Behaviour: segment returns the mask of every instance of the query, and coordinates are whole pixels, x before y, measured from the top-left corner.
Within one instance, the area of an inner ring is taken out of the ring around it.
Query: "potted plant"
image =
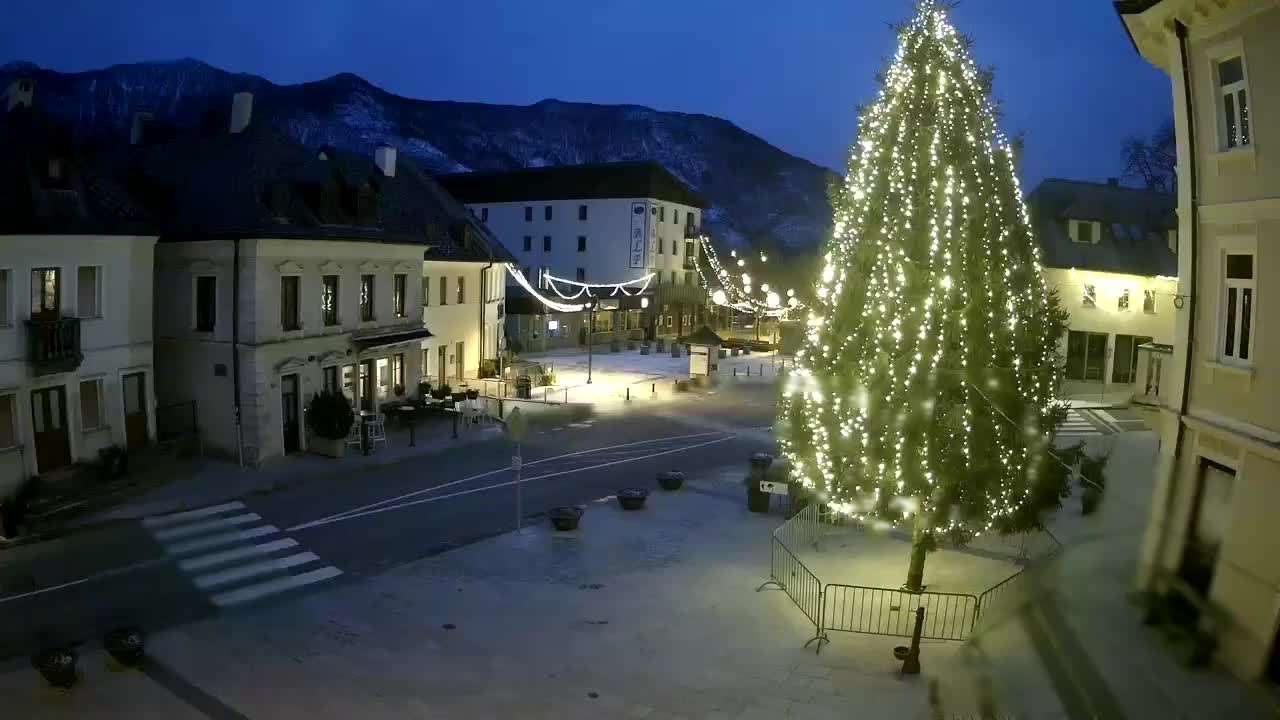
[[[431,391],[431,397],[437,400],[443,400],[451,395],[451,387],[447,384],[443,384]]]
[[[311,447],[318,453],[329,457],[340,458],[345,455],[347,437],[354,420],[354,413],[347,398],[340,393],[330,392],[322,392],[314,395],[307,409],[307,421],[314,435]]]
[[[78,678],[76,665],[78,657],[74,649],[68,647],[48,649],[37,653],[32,659],[33,665],[52,686],[63,688],[69,688],[75,684]]]
[[[136,666],[141,660],[144,654],[145,636],[141,628],[131,627],[125,627],[108,632],[104,637],[104,647],[113,658],[122,665],[129,667]]]
[[[100,470],[104,479],[111,479],[123,476],[127,470],[127,453],[124,447],[113,445],[99,449]]]
[[[393,385],[393,395],[396,397],[403,397],[405,394],[405,390],[404,386],[400,384]]]
[[[467,400],[474,400],[478,399],[480,394],[479,390],[473,389],[468,389],[465,393]]]
[[[1081,510],[1083,515],[1090,515],[1096,511],[1102,499],[1106,484],[1105,467],[1109,459],[1109,454],[1094,456],[1083,454],[1079,460],[1080,483],[1083,488],[1081,498]]]
[[[423,381],[418,383],[418,397],[421,401],[431,396],[432,387],[430,382]]]
[[[556,373],[553,371],[544,371],[540,377],[539,386],[554,386],[557,380]]]
[[[555,530],[563,532],[576,530],[579,526],[580,520],[585,511],[582,508],[574,506],[552,508],[548,513]]]
[[[648,495],[648,491],[640,488],[619,489],[616,493],[616,497],[623,510],[637,510],[642,508]]]
[[[667,491],[674,491],[679,489],[683,484],[685,477],[684,473],[679,471],[665,471],[658,474],[657,478],[661,488]]]

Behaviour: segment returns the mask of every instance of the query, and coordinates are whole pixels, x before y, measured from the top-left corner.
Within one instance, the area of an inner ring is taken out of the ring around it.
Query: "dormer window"
[[[47,166],[47,175],[49,180],[62,180],[64,175],[64,163],[62,157],[50,157]]]
[[[1069,231],[1071,239],[1074,243],[1089,244],[1098,244],[1101,234],[1101,225],[1099,221],[1081,220],[1073,219],[1069,221]]]

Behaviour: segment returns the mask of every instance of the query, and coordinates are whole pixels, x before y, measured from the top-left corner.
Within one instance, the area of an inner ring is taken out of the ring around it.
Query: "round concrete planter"
[[[648,491],[640,488],[630,488],[617,491],[616,496],[621,507],[625,510],[640,510],[644,505],[648,495]]]
[[[666,471],[658,474],[657,479],[661,488],[667,491],[674,491],[681,488],[685,479],[684,473],[677,471]]]
[[[33,659],[33,665],[52,686],[63,688],[70,688],[78,681],[78,675],[76,665],[78,658],[77,653],[72,648],[55,648],[39,652]]]
[[[563,532],[573,531],[578,529],[581,517],[584,513],[583,508],[572,506],[554,508],[547,513],[555,530]]]
[[[145,635],[140,628],[126,627],[111,631],[104,636],[104,647],[113,658],[122,665],[128,667],[135,667],[142,659],[145,652]]]

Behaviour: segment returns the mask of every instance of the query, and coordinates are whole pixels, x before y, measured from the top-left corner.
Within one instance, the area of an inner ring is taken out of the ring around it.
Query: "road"
[[[91,641],[113,627],[133,623],[151,631],[264,602],[275,602],[360,578],[515,527],[516,490],[511,441],[497,433],[491,439],[421,457],[407,463],[315,479],[275,493],[254,496],[178,514],[109,526],[43,543],[13,548],[0,557],[0,659],[12,664],[44,645]],[[654,488],[656,473],[673,468],[690,474],[745,462],[747,455],[772,445],[768,429],[774,421],[775,386],[763,383],[689,394],[670,404],[632,410],[560,428],[531,427],[521,447],[523,522],[532,522],[552,507],[588,503],[626,487]]]

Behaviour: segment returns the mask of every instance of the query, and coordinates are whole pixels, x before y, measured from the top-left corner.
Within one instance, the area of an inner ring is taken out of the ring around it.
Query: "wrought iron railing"
[[[81,347],[80,319],[72,317],[53,319],[33,319],[26,321],[28,348],[28,359],[37,375],[71,371],[79,366],[83,358]]]

